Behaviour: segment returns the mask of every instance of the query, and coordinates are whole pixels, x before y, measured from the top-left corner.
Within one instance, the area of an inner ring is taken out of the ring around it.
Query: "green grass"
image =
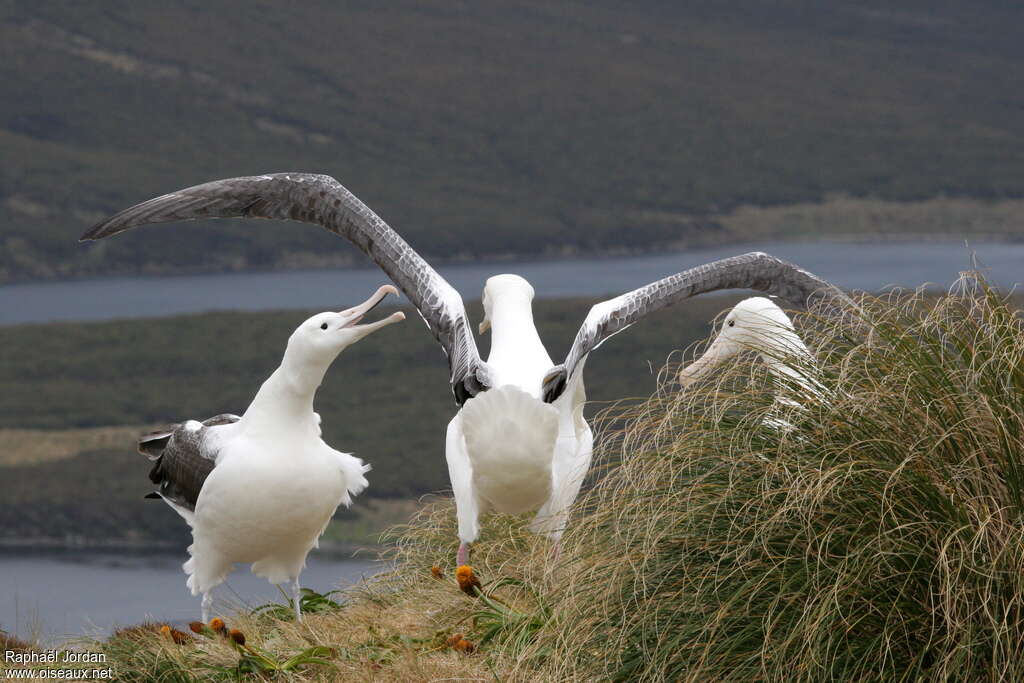
[[[814,4],[749,0],[731,3],[549,3],[533,0],[510,3],[392,2],[312,2],[294,6],[270,2],[184,3],[118,0],[99,4],[42,2],[7,6],[0,22],[0,281],[118,273],[289,267],[365,261],[352,249],[310,227],[231,224],[156,229],[85,248],[74,241],[93,221],[145,198],[217,177],[286,170],[322,171],[337,176],[430,258],[650,250],[668,245],[724,243],[752,237],[727,219],[735,207],[815,202],[832,193],[900,201],[947,196],[987,200],[1024,195],[1024,86],[1020,74],[1022,9],[1005,2]],[[922,231],[964,232],[939,222],[920,225]]]

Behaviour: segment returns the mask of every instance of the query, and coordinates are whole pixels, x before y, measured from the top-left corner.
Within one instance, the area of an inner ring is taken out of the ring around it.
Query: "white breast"
[[[240,438],[227,448],[204,485],[197,501],[195,514],[197,535],[215,539],[218,552],[236,562],[254,562],[285,547],[304,553],[310,549],[345,495],[345,479],[335,457],[326,450],[308,448],[286,453],[276,453],[274,444],[255,444]]]

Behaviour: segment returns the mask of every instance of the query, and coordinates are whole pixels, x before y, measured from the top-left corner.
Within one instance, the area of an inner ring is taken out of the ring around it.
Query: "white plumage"
[[[551,496],[553,473],[552,448],[558,436],[559,423],[557,410],[552,404],[546,404],[514,385],[504,385],[483,393],[467,402],[461,413],[462,433],[472,467],[472,484],[480,501],[501,513],[518,514],[540,508]]]
[[[405,318],[400,311],[373,324],[355,324],[394,288],[383,286],[365,304],[337,313],[321,313],[306,320],[291,335],[280,366],[266,380],[241,418],[225,416],[215,424],[190,421],[170,433],[149,435],[139,443],[161,448],[154,472],[162,487],[157,491],[192,527],[193,544],[187,549],[191,557],[183,566],[192,595],[203,594],[203,620],[208,621],[212,590],[226,579],[235,563],[250,563],[253,573],[275,584],[291,583],[297,618],[301,618],[298,579],[308,557],[340,503],[346,505],[369,485],[364,474],[371,468],[353,455],[334,450],[321,439],[320,417],[313,410],[314,395],[330,365],[343,349],[379,328]]]
[[[719,333],[703,354],[679,373],[680,384],[686,387],[707,373],[714,367],[744,350],[755,351],[767,365],[777,388],[775,399],[778,407],[799,407],[806,398],[824,399],[827,391],[819,379],[816,361],[796,331],[788,315],[770,299],[763,297],[751,297],[740,302],[726,315]],[[788,427],[789,423],[780,417],[768,417],[769,424],[779,427]]]
[[[309,423],[296,425],[268,438],[258,429],[252,429],[244,417],[237,423],[217,427],[219,451],[215,467],[204,484],[198,498],[192,524],[193,543],[188,550],[191,557],[183,566],[188,578],[187,584],[193,595],[207,594],[227,577],[236,562],[251,563],[253,573],[275,584],[297,582],[309,551],[313,549],[339,504],[350,505],[353,497],[363,491],[368,484],[365,474],[371,468],[358,458],[335,450],[322,441]]]
[[[492,330],[492,349],[487,360],[495,382],[489,390],[469,399],[447,428],[446,457],[457,506],[460,546],[457,560],[460,565],[468,562],[468,545],[479,535],[479,515],[490,510],[513,514],[538,511],[530,528],[558,542],[564,529],[569,508],[578,493],[591,461],[593,435],[583,416],[584,393],[581,364],[571,378],[569,387],[553,404],[542,401],[542,385],[553,364],[536,331],[532,314],[533,289],[525,279],[512,274],[490,277],[484,289],[485,318],[480,331]]]

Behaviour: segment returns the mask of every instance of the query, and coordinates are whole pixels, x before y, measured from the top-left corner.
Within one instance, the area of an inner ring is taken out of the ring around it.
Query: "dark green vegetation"
[[[1024,41],[1019,40],[1024,8],[997,1],[812,3],[800,0],[709,2],[421,2],[166,2],[117,0],[99,3],[4,2],[0,12],[0,281],[111,273],[282,267],[362,261],[357,253],[311,227],[228,224],[149,231],[85,249],[74,241],[93,221],[145,198],[217,177],[286,170],[320,171],[337,176],[429,257],[629,250],[736,240],[751,235],[713,218],[737,206],[813,201],[832,191],[902,200],[948,195],[989,198],[1024,195]]]
[[[51,430],[112,425],[151,425],[244,410],[261,382],[276,368],[289,334],[310,312],[222,313],[160,319],[87,324],[28,325],[0,327],[0,343],[11,362],[0,363],[0,429],[26,428]],[[447,385],[447,364],[415,313],[408,311],[409,319],[347,349],[331,369],[315,400],[327,443],[363,457],[373,465],[370,488],[342,518],[365,512],[371,498],[406,498],[448,487],[443,430],[457,410]],[[94,449],[70,458],[0,469],[0,538],[79,537],[132,540],[183,539],[188,532],[175,513],[160,503],[141,499],[151,488],[146,475],[150,464],[135,452],[135,442],[126,439],[122,449]],[[707,334],[709,320],[733,299],[700,298],[645,320],[596,350],[587,372],[588,394],[597,401],[648,396],[655,386],[650,367],[660,367],[669,353]],[[534,303],[538,326],[554,359],[562,359],[592,302],[544,300]],[[482,319],[480,304],[469,306],[472,321]]]

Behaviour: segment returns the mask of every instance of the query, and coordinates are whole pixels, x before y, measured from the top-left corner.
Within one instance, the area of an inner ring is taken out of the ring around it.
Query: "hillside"
[[[181,2],[7,3],[0,11],[0,281],[99,274],[309,266],[350,262],[359,254],[313,229],[247,224],[178,228],[173,243],[159,229],[86,248],[74,241],[91,222],[141,199],[211,178],[281,170],[312,170],[336,175],[429,256],[450,258],[639,250],[745,239],[755,228],[724,219],[736,207],[815,202],[833,194],[901,201],[946,196],[992,199],[1024,196],[1024,43],[1018,39],[1024,9],[997,1],[820,3],[741,0],[732,3],[660,2],[471,3],[444,1],[373,3]],[[978,226],[925,224],[924,230],[1013,232],[982,220]]]
[[[222,313],[109,323],[0,326],[0,342],[13,362],[0,364],[0,543],[36,538],[135,541],[185,541],[187,530],[173,510],[142,498],[150,489],[147,461],[135,453],[135,434],[165,422],[244,410],[258,386],[277,365],[290,331],[310,313],[293,311],[278,313]],[[445,426],[457,410],[446,383],[447,369],[440,350],[409,310],[410,319],[346,350],[330,370],[315,400],[327,442],[366,459],[373,467],[370,487],[333,537],[365,540],[388,523],[404,520],[413,507],[403,503],[414,496],[449,488],[443,449]],[[646,397],[655,388],[651,368],[659,368],[671,352],[707,335],[709,321],[735,298],[705,297],[650,317],[600,348],[586,370],[591,415],[606,401]],[[592,302],[581,300],[543,300],[535,305],[538,327],[553,357],[562,358]],[[482,310],[478,301],[468,307],[472,320],[480,320]]]

